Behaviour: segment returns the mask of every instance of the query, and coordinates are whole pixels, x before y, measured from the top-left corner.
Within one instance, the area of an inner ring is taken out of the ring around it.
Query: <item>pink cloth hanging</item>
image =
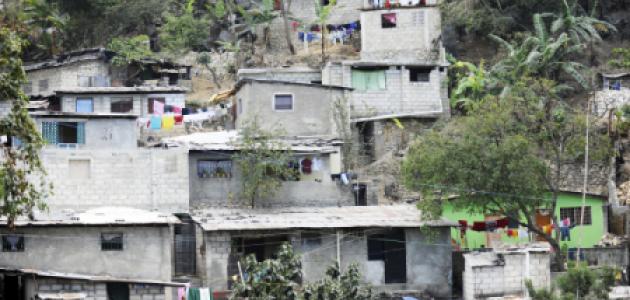
[[[177,300],[185,300],[186,290],[187,289],[183,287],[179,287],[177,293],[178,293]]]
[[[159,101],[153,101],[153,113],[156,115],[160,115],[164,114],[164,103],[163,103]]]
[[[172,105],[173,113],[177,115],[181,115],[182,113],[182,108],[178,106],[173,106]]]

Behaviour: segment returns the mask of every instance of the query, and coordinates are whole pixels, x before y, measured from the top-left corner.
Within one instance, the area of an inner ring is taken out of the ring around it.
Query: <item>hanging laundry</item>
[[[496,220],[497,227],[499,228],[503,228],[508,226],[509,222],[508,218],[501,218],[503,219]]]
[[[565,226],[561,226],[563,227],[560,227],[561,239],[561,241],[569,241],[571,240],[570,235],[570,228]]]
[[[190,288],[188,291],[188,296],[187,300],[200,300],[200,293],[198,288]]]
[[[301,169],[302,173],[307,174],[311,174],[312,170],[312,161],[308,158],[306,158],[301,161]]]
[[[177,115],[181,115],[182,113],[182,108],[178,106],[172,106],[172,112]]]
[[[491,221],[485,221],[486,231],[492,232],[496,230],[497,228],[497,221],[493,221],[495,220]]]
[[[168,130],[172,129],[175,122],[174,115],[164,115],[162,118],[162,128],[166,130]]]
[[[183,122],[183,117],[185,116],[181,115],[175,115],[174,117],[175,125],[181,125]]]
[[[190,108],[185,107],[183,108],[182,109],[182,115],[189,115],[190,113]]]
[[[315,157],[312,162],[312,169],[314,172],[321,171],[323,168],[323,160],[319,158]]]
[[[208,288],[201,288],[199,289],[200,295],[200,300],[213,300],[213,296],[211,290]]]
[[[158,115],[162,115],[164,112],[164,108],[165,104],[159,101],[153,101],[153,114]]]
[[[150,129],[156,130],[160,130],[162,126],[162,117],[160,116],[152,116],[150,120]]]
[[[466,220],[458,220],[459,226],[460,224],[459,230],[460,228],[460,233],[462,236],[465,235],[467,228],[468,230],[468,225]]]
[[[177,300],[186,300],[186,288],[182,287],[179,287],[177,291]]]
[[[529,239],[529,237],[527,229],[523,227],[519,227],[518,231],[518,235],[519,239]]]
[[[164,106],[164,113],[168,113],[172,112],[172,105],[168,105],[168,104]]]
[[[346,173],[342,173],[340,176],[341,179],[344,184],[344,185],[348,185],[349,183],[348,175]]]
[[[291,24],[291,28],[292,26],[293,31],[296,31],[300,25],[300,23],[296,21],[292,21]]]
[[[477,221],[473,222],[472,230],[475,231],[485,231],[486,229],[486,222],[480,221]]]

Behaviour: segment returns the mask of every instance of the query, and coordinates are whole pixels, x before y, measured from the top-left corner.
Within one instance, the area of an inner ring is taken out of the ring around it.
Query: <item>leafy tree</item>
[[[468,62],[459,61],[455,61],[452,68],[458,72],[457,78],[456,89],[452,92],[451,99],[451,106],[453,107],[460,108],[465,111],[472,108],[473,105],[482,101],[488,95],[488,77],[487,72],[484,67],[484,63],[482,60],[478,66]]]
[[[181,14],[166,13],[165,18],[165,23],[160,29],[160,43],[169,53],[178,54],[184,53],[190,50],[195,50],[197,51],[207,49],[209,38],[210,21],[205,17],[196,17],[194,14],[194,4],[195,0],[188,0],[188,1]]]
[[[566,166],[574,164],[583,158],[585,123],[584,113],[561,102],[555,84],[544,80],[531,79],[518,82],[507,97],[489,97],[466,116],[455,120],[439,132],[434,132],[423,137],[410,147],[402,168],[405,186],[422,192],[423,198],[419,205],[426,217],[439,217],[443,202],[448,201],[456,208],[472,212],[502,214],[526,227],[549,242],[554,249],[560,251],[558,242],[538,226],[533,218],[537,209],[546,208],[555,211],[561,181],[566,171]],[[589,136],[590,159],[602,161],[611,154],[609,139],[592,129]],[[445,200],[446,196],[454,194],[459,195],[455,200]]]
[[[557,33],[562,32],[567,33],[574,43],[582,43],[601,40],[600,31],[603,32],[616,31],[615,27],[609,23],[598,19],[584,13],[582,8],[574,1],[570,4],[565,0],[563,0],[563,7],[562,14],[557,15],[551,26],[551,33]]]
[[[243,267],[243,271],[246,275],[244,279],[236,282],[233,287],[231,299],[249,298],[252,299],[298,299],[300,286],[302,283],[302,274],[300,257],[294,253],[293,248],[288,244],[282,244],[277,254],[277,259],[268,259],[261,262],[257,261],[255,255],[251,254],[245,257]]]
[[[144,59],[152,58],[156,55],[151,51],[149,37],[145,35],[139,35],[131,38],[115,38],[108,44],[107,48],[116,53],[112,60],[112,64],[119,66],[126,66],[140,61]]]
[[[549,289],[535,289],[530,281],[526,281],[526,287],[532,300],[571,300],[575,299],[602,300],[610,299],[608,295],[615,282],[614,276],[615,270],[608,267],[596,270],[591,269],[583,265],[570,268],[565,274],[559,276],[556,280],[557,292],[554,285]]]
[[[266,48],[271,48],[270,31],[270,25],[278,16],[274,9],[273,5],[273,0],[264,0],[260,3],[255,3],[255,6],[247,10],[246,10],[241,6],[237,6],[239,12],[243,17],[248,25],[253,28],[257,26],[263,26],[263,42]]]
[[[42,209],[46,208],[43,198],[47,195],[49,188],[46,184],[44,168],[39,158],[39,151],[43,144],[43,140],[27,110],[28,99],[21,89],[21,85],[26,82],[26,76],[23,70],[20,56],[25,46],[25,42],[14,32],[6,28],[0,28],[0,99],[4,101],[12,101],[11,110],[8,115],[0,120],[0,135],[15,138],[22,142],[20,146],[10,147],[2,147],[3,158],[0,165],[2,196],[2,205],[0,205],[0,214],[8,219],[8,226],[12,227],[17,217],[31,213],[35,207]]]
[[[316,14],[318,23],[321,27],[322,35],[322,45],[321,47],[322,63],[325,63],[325,43],[326,39],[325,34],[327,30],[326,27],[329,18],[336,4],[336,0],[332,0],[326,5],[322,4],[321,1],[315,0]]]
[[[630,48],[615,48],[612,52],[614,58],[609,61],[610,65],[617,68],[630,69]]]
[[[234,155],[234,159],[241,174],[241,189],[240,194],[241,198],[247,200],[252,207],[255,207],[257,201],[273,195],[280,187],[284,179],[289,179],[296,176],[295,170],[289,168],[289,164],[292,160],[292,156],[287,146],[278,140],[279,132],[262,130],[259,125],[256,119],[244,125],[239,133],[239,139],[233,143],[239,149],[238,153]]]
[[[372,299],[372,291],[370,287],[361,287],[361,275],[357,264],[351,264],[344,274],[339,271],[338,263],[335,263],[327,269],[325,278],[314,283],[308,284],[304,289],[304,299],[307,300],[333,299],[346,300],[363,300]]]
[[[211,73],[212,79],[217,88],[221,88],[221,85],[218,79],[218,76],[216,72],[216,69],[210,65],[212,61],[212,59],[208,52],[202,52],[197,58],[197,63],[201,64],[202,65]]]

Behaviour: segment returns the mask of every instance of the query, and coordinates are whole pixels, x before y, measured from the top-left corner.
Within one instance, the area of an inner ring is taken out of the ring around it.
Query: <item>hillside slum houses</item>
[[[240,69],[234,89],[222,94],[223,108],[190,109],[185,102],[191,79],[191,66],[156,60],[142,60],[125,67],[111,64],[114,53],[103,49],[88,49],[67,53],[50,60],[25,64],[28,80],[23,89],[30,96],[29,111],[46,143],[40,154],[54,192],[45,199],[50,210],[17,220],[15,230],[1,226],[2,250],[0,254],[0,299],[84,299],[88,300],[173,299],[185,288],[210,289],[217,300],[225,297],[240,274],[238,264],[245,255],[254,254],[258,260],[271,258],[282,243],[290,243],[301,256],[304,278],[309,282],[323,278],[325,267],[335,262],[344,267],[356,262],[364,281],[383,293],[451,298],[455,289],[465,287],[468,300],[523,291],[523,281],[534,276],[537,288],[548,285],[549,250],[538,248],[489,255],[465,254],[452,256],[453,249],[492,247],[504,239],[501,235],[464,235],[459,220],[491,220],[485,215],[476,216],[446,209],[445,218],[427,222],[411,200],[398,195],[397,177],[374,176],[388,158],[399,158],[415,134],[450,116],[446,78],[448,65],[441,42],[440,13],[436,1],[415,0],[395,2],[376,0],[339,0],[330,17],[331,42],[356,45],[361,50],[357,58],[332,59],[319,69],[298,66]],[[291,151],[291,166],[298,174],[284,179],[277,193],[258,203],[239,198],[243,177],[234,156],[244,150],[238,146],[239,132],[253,120],[264,130],[282,129],[276,140]],[[322,36],[315,19],[313,1],[295,1],[289,10],[303,22],[290,24],[294,39],[306,48]],[[608,231],[607,203],[601,190],[593,190],[586,221],[592,228],[587,239],[594,244]],[[511,272],[531,255],[537,258],[529,263],[536,274],[506,277],[510,289],[488,289],[471,277],[489,276],[485,269]],[[578,218],[575,190],[568,187],[557,213],[573,221]],[[623,91],[623,74],[604,74],[604,90]],[[223,130],[204,131],[199,124],[220,117]],[[5,147],[20,147],[21,141],[7,136]],[[0,114],[7,115],[11,102],[0,101]],[[606,185],[606,176],[597,181]],[[550,215],[541,211],[541,220]]]
[[[49,210],[18,221],[15,230],[1,229],[3,244],[0,265],[2,299],[49,299],[54,295],[84,299],[175,299],[180,287],[211,288],[217,297],[225,295],[239,275],[237,263],[244,255],[255,254],[258,259],[270,258],[281,243],[290,243],[301,254],[306,281],[322,278],[324,267],[338,261],[343,267],[357,262],[365,282],[384,292],[398,290],[441,297],[451,296],[451,261],[450,228],[457,224],[447,220],[423,221],[416,207],[404,204],[380,206],[376,198],[369,196],[373,187],[360,182],[360,177],[344,167],[341,128],[354,122],[374,124],[359,134],[377,136],[380,126],[391,118],[434,120],[449,116],[442,80],[447,66],[439,40],[439,14],[436,7],[419,5],[397,9],[365,8],[362,2],[347,11],[347,15],[358,20],[389,15],[375,27],[365,27],[362,39],[366,57],[356,61],[331,62],[323,71],[306,68],[239,69],[237,83],[230,97],[232,130],[186,133],[185,124],[210,118],[217,112],[211,109],[194,113],[184,105],[190,81],[191,66],[147,59],[123,68],[110,63],[113,53],[103,49],[89,49],[64,54],[49,61],[30,63],[25,66],[29,80],[24,89],[30,97],[29,111],[47,144],[40,154],[55,192],[46,198]],[[285,181],[272,198],[253,206],[238,197],[242,177],[232,157],[241,150],[234,143],[240,129],[255,117],[265,129],[282,128],[281,142],[288,145],[299,176]],[[388,36],[410,36],[424,43],[401,44],[394,54],[379,48],[373,40]],[[336,102],[350,113],[340,122],[336,122]],[[424,51],[433,44],[434,57],[421,59],[414,55]],[[428,225],[437,233],[430,238],[417,228]],[[6,147],[19,147],[20,140],[8,138]],[[182,132],[181,136],[159,137],[160,132]],[[6,114],[11,103],[5,100],[0,111]],[[379,144],[368,147],[384,150]],[[158,136],[149,142],[146,136]]]

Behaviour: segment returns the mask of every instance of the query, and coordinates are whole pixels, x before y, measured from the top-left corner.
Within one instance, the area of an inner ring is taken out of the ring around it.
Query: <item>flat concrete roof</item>
[[[64,94],[147,94],[170,93],[186,93],[187,90],[181,87],[175,86],[162,87],[156,86],[139,86],[135,87],[86,87],[64,88],[55,91],[57,95]]]
[[[15,226],[19,227],[38,226],[96,226],[107,225],[118,226],[141,225],[164,225],[180,223],[179,219],[172,214],[154,211],[150,211],[127,207],[115,207],[101,207],[83,211],[65,210],[60,211],[38,212],[34,212],[34,219],[23,217],[18,218],[15,222]],[[6,225],[6,217],[0,220],[0,226]]]

